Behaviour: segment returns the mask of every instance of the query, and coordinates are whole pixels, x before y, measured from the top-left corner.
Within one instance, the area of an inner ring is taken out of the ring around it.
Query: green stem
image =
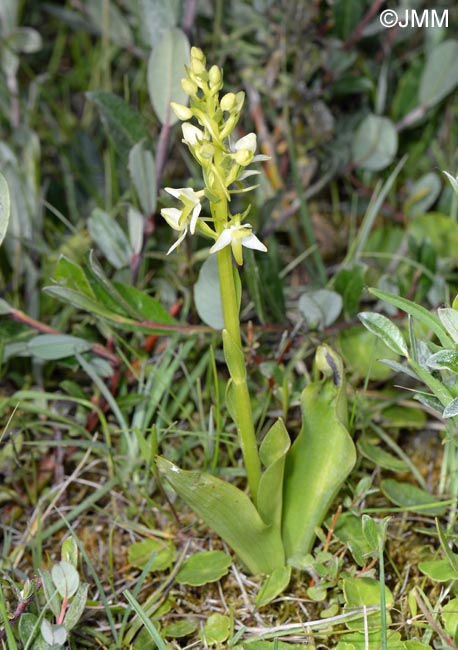
[[[248,483],[254,503],[256,504],[259,481],[261,476],[261,467],[258,452],[254,427],[251,404],[246,378],[246,373],[242,372],[236,377],[231,377],[234,402],[234,412],[233,416],[236,424],[247,476]],[[239,316],[239,302],[235,282],[231,248],[227,246],[218,252],[218,267],[225,328],[234,343],[242,351]]]

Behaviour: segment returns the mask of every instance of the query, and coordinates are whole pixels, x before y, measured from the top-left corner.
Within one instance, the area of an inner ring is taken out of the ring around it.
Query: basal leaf
[[[285,565],[284,552],[279,530],[268,526],[263,522],[254,505],[246,494],[231,484],[203,472],[182,470],[172,463],[160,457],[157,460],[157,466],[161,474],[195,513],[200,517],[234,550],[241,560],[253,574],[269,574],[276,568]]]
[[[266,435],[260,447],[260,459],[265,468],[264,472],[262,473],[258,489],[258,498],[257,502],[258,510],[263,520],[267,524],[271,524],[279,528],[281,527],[281,523],[283,496],[282,493],[286,455],[290,447],[290,438],[288,433],[282,420],[278,419],[272,426]]]
[[[283,500],[283,514],[282,535],[287,559],[291,564],[300,563],[302,558],[311,550],[315,535],[315,528],[320,526],[335,496],[356,462],[356,450],[350,435],[340,417],[345,405],[345,384],[343,376],[337,377],[337,368],[336,375],[310,384],[304,390],[301,398],[302,420],[302,429],[292,446],[286,458]]]

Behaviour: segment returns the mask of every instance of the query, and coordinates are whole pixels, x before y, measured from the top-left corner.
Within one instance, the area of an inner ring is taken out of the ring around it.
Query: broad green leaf
[[[0,172],[0,247],[6,235],[9,222],[11,209],[10,202],[10,195],[8,185],[6,180],[4,176]]]
[[[81,583],[76,592],[72,598],[65,615],[63,625],[67,631],[69,631],[74,628],[79,621],[86,607],[87,597],[89,587],[89,583]]]
[[[379,289],[369,288],[370,293],[379,299],[384,301],[404,311],[425,325],[429,329],[436,334],[443,346],[447,348],[453,347],[453,342],[449,337],[439,319],[423,307],[411,301],[390,292]]]
[[[131,565],[143,570],[147,564],[150,571],[162,571],[171,567],[176,557],[176,548],[172,543],[168,542],[151,539],[147,539],[140,542],[135,542],[128,547],[128,560]],[[150,562],[153,555],[154,559]]]
[[[353,32],[364,13],[364,2],[361,0],[336,0],[333,6],[334,20],[334,29],[339,39],[345,41]]]
[[[231,484],[203,472],[182,470],[161,456],[157,461],[158,470],[190,508],[200,517],[234,550],[241,560],[253,574],[265,573],[270,574],[275,568],[283,566],[285,562],[283,547],[280,535],[280,531],[266,525],[262,520],[254,505],[246,494]]]
[[[53,280],[59,285],[74,290],[78,291],[86,295],[92,299],[95,299],[95,295],[82,267],[61,254],[53,274]]]
[[[278,596],[288,587],[291,577],[292,566],[284,566],[276,569],[267,577],[256,597],[255,604],[258,608],[265,606]]]
[[[91,349],[92,344],[84,339],[66,335],[43,334],[30,339],[27,344],[27,348],[31,355],[44,360],[56,360],[76,355],[78,353],[84,353]]]
[[[201,586],[218,580],[227,574],[232,561],[230,556],[222,551],[216,550],[214,551],[203,551],[195,553],[185,560],[177,574],[175,580],[180,584],[185,584],[193,586]]]
[[[110,263],[117,269],[128,266],[132,255],[132,251],[129,240],[122,229],[112,216],[99,208],[95,208],[88,220],[88,229],[92,238]]]
[[[176,639],[188,636],[197,630],[198,626],[197,620],[191,617],[186,618],[167,625],[161,628],[161,633],[164,638],[172,638]]]
[[[442,620],[447,632],[451,637],[455,639],[458,631],[458,598],[453,598],[444,605],[441,609],[441,616]]]
[[[75,290],[69,289],[59,286],[48,286],[43,289],[44,292],[72,305],[108,321],[113,324],[128,330],[136,329],[141,330],[139,324],[135,321],[124,317],[107,309],[97,301],[90,298],[86,295]],[[148,332],[152,328],[145,328]]]
[[[424,561],[419,563],[418,567],[422,573],[428,576],[432,580],[438,582],[447,582],[453,580],[458,580],[458,572],[452,568],[448,560],[444,559],[440,559],[438,560]]]
[[[281,525],[283,498],[282,493],[286,455],[290,448],[290,438],[282,420],[278,419],[272,426],[266,435],[259,449],[260,459],[265,468],[259,481],[257,503],[259,513],[266,524],[272,525],[280,529]]]
[[[335,496],[356,462],[356,450],[350,435],[342,420],[342,412],[346,410],[345,381],[343,376],[338,377],[336,372],[332,377],[312,383],[305,388],[301,396],[302,428],[286,457],[283,499],[283,512],[282,535],[287,559],[294,567],[311,550],[315,535],[315,528],[320,526]],[[320,349],[316,352],[318,358]]]
[[[175,124],[178,120],[170,106],[171,102],[186,104],[189,98],[180,85],[185,73],[185,65],[189,65],[190,55],[190,48],[188,40],[183,31],[175,27],[164,32],[160,42],[153,48],[148,62],[147,75],[147,84],[151,103],[162,124]]]
[[[91,91],[87,93],[88,99],[96,104],[106,131],[108,136],[122,159],[127,160],[130,151],[135,144],[148,137],[148,132],[140,114],[129,105],[121,98],[109,92],[103,91]]]
[[[203,636],[207,645],[210,646],[221,644],[227,640],[231,631],[231,617],[219,613],[215,613],[210,615],[205,624],[203,630]]]
[[[363,578],[345,578],[342,582],[346,610],[350,611],[376,605],[380,606],[380,584],[378,580],[371,578]],[[369,630],[374,627],[380,625],[380,612],[369,612],[367,616],[367,623]],[[361,620],[347,621],[345,623],[348,628],[354,630],[363,630],[365,623],[361,618]],[[387,609],[393,606],[393,596],[389,588],[385,586],[385,601],[387,605]],[[387,624],[391,624],[391,617],[388,611],[386,612]]]
[[[54,565],[51,570],[51,574],[52,580],[61,597],[64,598],[69,598],[75,594],[79,586],[80,581],[78,572],[74,566],[68,562],[64,561],[60,561]]]
[[[384,495],[396,505],[421,514],[442,516],[446,511],[446,506],[440,504],[440,500],[424,490],[418,487],[408,483],[404,483],[391,479],[386,479],[381,482],[381,489]]]
[[[458,344],[458,310],[450,308],[440,308],[437,313],[442,324],[445,328],[455,344]]]
[[[348,372],[352,377],[364,379],[369,378],[373,380],[386,380],[391,374],[390,370],[378,361],[383,357],[394,358],[398,360],[399,356],[393,352],[385,345],[381,339],[373,334],[362,325],[360,326],[356,325],[341,332],[338,337],[339,348],[344,360]]]
[[[379,171],[385,168],[392,163],[396,155],[398,146],[398,138],[395,126],[388,118],[372,114],[369,114],[361,123],[356,131],[353,141],[352,150],[352,155],[354,164],[365,169],[373,171]]]
[[[402,334],[398,327],[386,317],[381,314],[373,312],[362,312],[358,314],[358,318],[368,330],[380,338],[387,347],[397,354],[408,357],[408,350]]]
[[[155,212],[156,204],[156,176],[155,163],[153,155],[146,147],[144,140],[134,145],[129,154],[128,167],[130,175],[138,196],[140,204],[144,214],[148,216]]]
[[[206,324],[215,329],[220,330],[224,328],[224,320],[219,281],[217,255],[210,255],[205,261],[200,269],[197,281],[194,287],[194,299],[197,311],[202,321]]]
[[[434,369],[448,369],[455,373],[458,373],[458,351],[454,350],[447,349],[434,353],[427,361],[427,365]]]
[[[240,345],[231,336],[227,329],[224,329],[222,333],[223,345],[225,361],[227,365],[231,379],[236,383],[244,382],[246,378],[246,370],[244,353]]]
[[[438,103],[458,85],[458,69],[455,64],[458,59],[458,41],[449,39],[436,46],[432,51],[428,58],[421,78],[419,92],[419,100],[422,105],[429,107],[433,106]]]
[[[139,314],[141,320],[147,320],[166,325],[168,324],[173,325],[177,321],[172,317],[168,311],[158,300],[134,287],[116,282],[112,282],[113,286],[122,297],[123,301],[129,305],[131,309]]]

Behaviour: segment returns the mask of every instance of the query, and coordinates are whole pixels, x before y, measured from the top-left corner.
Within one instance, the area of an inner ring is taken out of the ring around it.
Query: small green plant
[[[182,129],[184,142],[202,169],[204,188],[196,193],[192,188],[165,189],[182,203],[182,208],[163,208],[162,215],[179,236],[168,252],[173,250],[189,235],[199,233],[214,241],[209,253],[217,255],[219,282],[224,319],[223,349],[230,376],[226,392],[227,407],[236,425],[251,496],[227,482],[200,471],[184,471],[163,457],[156,460],[159,471],[190,507],[232,547],[249,571],[272,576],[264,586],[263,601],[275,596],[288,584],[292,566],[299,566],[312,547],[316,528],[320,526],[334,497],[354,465],[356,457],[355,449],[347,428],[347,407],[343,364],[337,354],[326,345],[320,346],[316,354],[313,380],[302,393],[302,429],[293,444],[282,420],[278,419],[272,426],[259,447],[256,438],[240,329],[241,286],[238,269],[243,263],[243,247],[266,251],[265,245],[256,237],[250,224],[245,222],[249,208],[242,214],[232,214],[230,207],[233,194],[251,189],[243,187],[242,182],[258,172],[247,169],[247,165],[266,158],[256,155],[256,137],[253,132],[239,139],[231,138],[244,104],[244,93],[228,93],[219,98],[223,83],[222,72],[216,65],[207,70],[205,57],[200,49],[192,48],[190,65],[181,85],[190,97],[190,106],[171,104],[175,112],[183,122]],[[209,211],[203,216],[203,201],[208,201]],[[197,120],[199,127],[191,123],[191,119]]]
[[[22,648],[30,650],[58,650],[66,645],[71,631],[77,624],[85,609],[89,585],[81,581],[77,568],[78,558],[78,547],[73,537],[67,537],[61,546],[61,560],[55,563],[49,570],[43,568],[39,572],[40,578],[35,582],[27,580],[21,589],[17,589],[17,604],[13,613],[7,615],[4,601],[1,608],[4,629],[0,631],[0,638],[7,637],[10,648]],[[42,589],[46,601],[41,601],[38,592]],[[27,608],[33,605],[37,613],[28,612]],[[18,638],[16,643],[16,633]]]

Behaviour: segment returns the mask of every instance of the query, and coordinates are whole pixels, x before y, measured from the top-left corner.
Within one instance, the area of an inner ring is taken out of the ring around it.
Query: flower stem
[[[249,486],[254,503],[256,504],[259,481],[261,476],[261,468],[253,422],[251,403],[247,384],[245,367],[243,361],[243,368],[235,375],[231,372],[233,404],[233,410],[231,414],[234,419],[237,429]],[[228,246],[218,251],[218,267],[225,328],[235,346],[240,349],[240,357],[243,357],[241,341],[239,315],[239,300],[237,294],[231,248]]]

